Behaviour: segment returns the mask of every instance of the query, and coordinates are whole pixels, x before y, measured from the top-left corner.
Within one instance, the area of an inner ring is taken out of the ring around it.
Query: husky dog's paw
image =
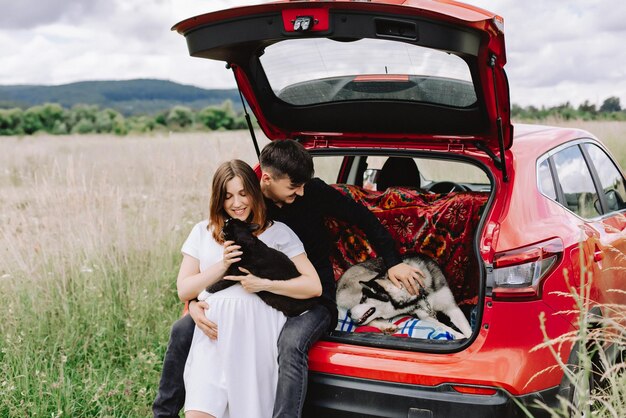
[[[392,323],[382,320],[374,320],[367,325],[369,325],[375,327],[379,329],[384,333],[387,334],[391,334],[395,333],[398,329],[398,327],[396,324]]]

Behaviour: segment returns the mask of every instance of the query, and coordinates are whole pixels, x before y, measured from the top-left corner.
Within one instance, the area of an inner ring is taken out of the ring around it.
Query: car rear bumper
[[[309,387],[303,417],[318,417],[369,418],[378,417],[427,418],[450,417],[521,417],[526,416],[506,391],[498,390],[492,395],[479,395],[459,393],[448,384],[431,387],[380,381],[317,373],[311,372],[309,378]],[[528,408],[535,417],[550,416],[544,410],[529,407],[536,399],[552,405],[558,391],[558,387],[516,398]]]

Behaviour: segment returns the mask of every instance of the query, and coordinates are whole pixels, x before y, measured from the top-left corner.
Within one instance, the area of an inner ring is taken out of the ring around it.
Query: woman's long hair
[[[223,238],[221,234],[225,221],[228,216],[224,209],[224,203],[226,199],[226,184],[235,177],[239,177],[242,181],[244,190],[249,198],[251,213],[247,221],[253,223],[258,224],[261,228],[254,233],[257,235],[264,231],[269,225],[267,219],[266,208],[263,195],[261,191],[259,180],[252,168],[246,162],[236,159],[220,164],[213,177],[211,194],[209,208],[209,227],[213,237],[219,244],[223,243]]]

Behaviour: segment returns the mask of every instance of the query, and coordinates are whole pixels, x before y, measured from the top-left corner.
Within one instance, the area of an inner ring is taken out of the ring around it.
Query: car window
[[[419,158],[413,158],[419,170],[423,186],[436,182],[449,181],[460,183],[468,183],[489,185],[490,181],[484,171],[477,167],[466,163],[455,161],[437,159]],[[368,169],[380,170],[389,157],[383,156],[371,156],[367,158]]]
[[[593,144],[588,143],[583,145],[588,153],[598,174],[607,205],[607,211],[616,211],[626,208],[626,189],[624,183],[624,179],[616,166],[607,154],[599,147]]]
[[[537,176],[538,178],[538,186],[541,193],[554,200],[557,200],[557,196],[551,171],[548,160],[547,159],[540,163]]]
[[[474,104],[477,99],[469,67],[463,59],[453,54],[408,43],[378,39],[361,39],[348,42],[321,38],[309,39],[291,39],[267,46],[260,60],[274,94],[282,100],[293,105],[303,105],[354,100],[394,100],[431,103],[463,108]]]
[[[491,191],[490,181],[486,173],[476,166],[466,162],[424,158],[401,157],[401,159],[413,159],[419,180],[411,183],[418,184],[421,189],[427,189],[438,182],[452,182],[464,185],[467,189],[477,191]],[[376,190],[381,170],[390,157],[380,155],[370,156],[363,155],[355,157],[341,181],[343,183],[360,185],[367,189]],[[315,175],[330,184],[337,182],[344,156],[313,155],[315,170]],[[402,176],[405,181],[407,176]]]
[[[335,183],[344,157],[342,156],[326,156],[324,157],[315,157],[313,158],[315,174],[314,175],[329,184]]]
[[[552,158],[554,162],[559,182],[564,195],[566,207],[580,216],[586,218],[592,218],[601,214],[601,209],[596,191],[589,168],[578,145],[574,145],[556,153]]]

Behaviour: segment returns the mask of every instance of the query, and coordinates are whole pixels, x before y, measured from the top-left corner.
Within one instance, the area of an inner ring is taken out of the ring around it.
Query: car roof
[[[511,150],[515,153],[527,149],[533,149],[536,154],[540,155],[548,151],[569,141],[581,139],[591,139],[598,140],[592,134],[584,130],[575,128],[550,126],[531,124],[515,124],[515,134],[514,145]]]

